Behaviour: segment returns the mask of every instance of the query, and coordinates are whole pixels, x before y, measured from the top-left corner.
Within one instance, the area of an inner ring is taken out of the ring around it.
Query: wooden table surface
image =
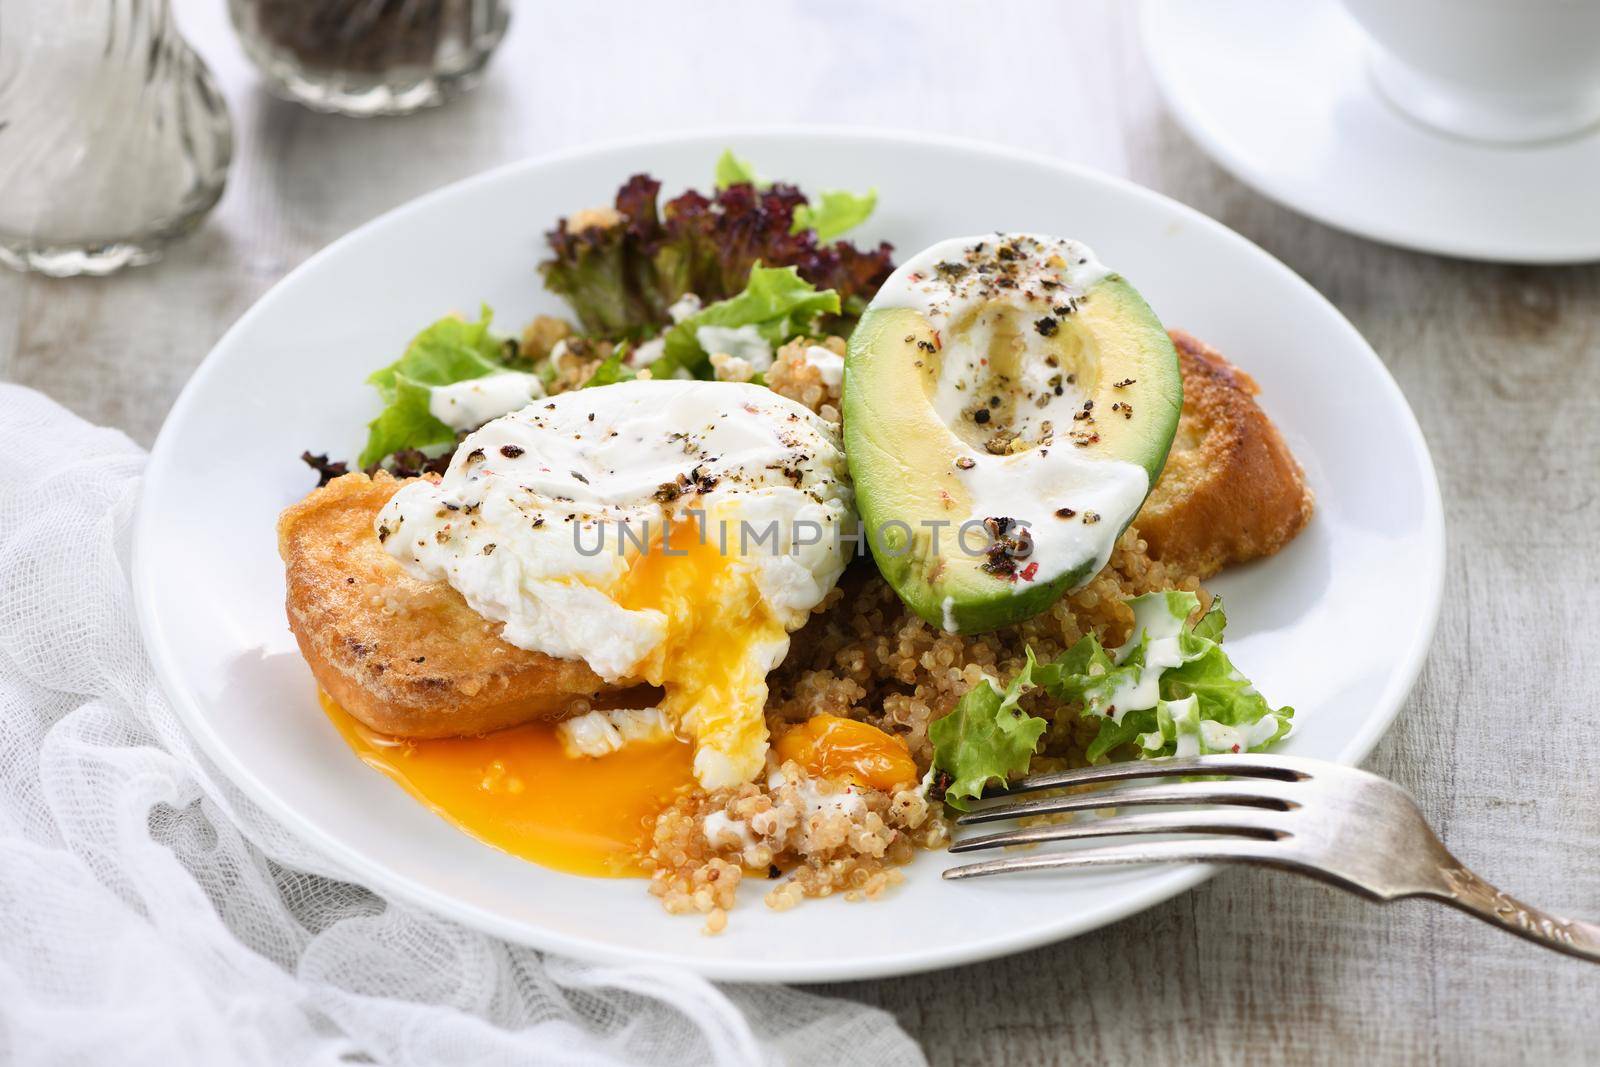
[[[1257,195],[1212,164],[1166,117],[1140,53],[1130,5],[1113,0],[1009,5],[945,2],[848,3],[524,4],[484,86],[446,109],[402,120],[355,121],[312,114],[268,98],[256,85],[214,1],[179,2],[179,19],[218,75],[235,118],[237,147],[228,193],[214,216],[161,264],[101,280],[52,280],[0,272],[0,375],[41,389],[91,420],[118,426],[148,445],[185,380],[227,326],[291,268],[337,236],[416,195],[502,162],[597,139],[722,123],[845,122],[961,134],[1042,150],[1135,179],[1225,222],[1288,264],[1336,303],[1377,348],[1415,408],[1440,472],[1450,541],[1446,600],[1433,651],[1415,693],[1367,766],[1410,787],[1446,841],[1469,865],[1526,899],[1570,915],[1600,916],[1600,645],[1600,352],[1600,267],[1534,269],[1465,263],[1382,247],[1311,222]],[[934,1062],[1575,1062],[1599,1058],[1600,970],[1541,951],[1433,904],[1371,905],[1296,877],[1234,870],[1162,906],[1079,939],[1003,960],[924,976],[827,987],[894,1012]]]

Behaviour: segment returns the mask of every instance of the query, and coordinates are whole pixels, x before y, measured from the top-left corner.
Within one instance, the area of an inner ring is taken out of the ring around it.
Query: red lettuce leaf
[[[746,183],[731,185],[709,197],[692,190],[659,205],[660,183],[643,173],[627,180],[614,201],[620,222],[569,232],[564,218],[546,237],[553,255],[540,266],[546,287],[564,298],[573,308],[585,333],[612,339],[641,339],[671,323],[667,308],[689,291],[708,304],[741,293],[756,262],[772,267],[794,266],[802,278],[819,288],[837,290],[843,312],[825,326],[846,331],[893,269],[890,244],[864,250],[847,241],[819,244],[812,230],[790,233],[795,209],[808,201],[796,187],[778,182],[762,190]]]

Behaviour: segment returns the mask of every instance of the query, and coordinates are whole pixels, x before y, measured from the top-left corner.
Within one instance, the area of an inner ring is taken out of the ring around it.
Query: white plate
[[[715,157],[729,143],[767,172],[807,187],[878,188],[881,208],[864,237],[892,239],[905,254],[939,238],[996,228],[1078,236],[1134,281],[1165,320],[1205,337],[1250,370],[1306,467],[1320,500],[1316,520],[1284,553],[1214,583],[1230,600],[1230,651],[1268,695],[1297,707],[1297,729],[1284,751],[1350,762],[1364,757],[1392,719],[1418,673],[1438,615],[1444,544],[1437,482],[1418,426],[1392,379],[1350,324],[1306,283],[1245,239],[1189,209],[1133,185],[1054,162],[976,145],[873,133],[816,131],[726,133],[605,147],[513,165],[439,191],[361,228],[308,261],[266,295],[217,345],[176,403],[151,456],[138,520],[134,568],[143,629],[159,675],[181,715],[215,761],[263,806],[363,879],[387,892],[511,940],[578,957],[677,964],[717,979],[814,982],[902,973],[984,959],[1089,930],[1168,898],[1208,875],[1202,867],[947,884],[937,876],[953,857],[924,855],[891,900],[867,906],[816,900],[784,914],[767,911],[750,885],[724,936],[702,937],[699,919],[666,916],[639,880],[589,880],[545,870],[478,843],[433,816],[351,754],[321,711],[286,624],[273,521],[313,480],[296,458],[304,448],[354,454],[375,401],[362,380],[435,316],[488,301],[507,326],[562,307],[537,284],[542,232],[560,214],[607,201],[626,176],[648,169],[670,190],[709,183]]]
[[[1593,207],[1600,171],[1600,127],[1566,140],[1527,146],[1499,146],[1458,139],[1406,118],[1378,93],[1366,66],[1366,38],[1335,0],[1210,0],[1146,0],[1142,15],[1145,48],[1158,84],[1176,119],[1207,153],[1239,178],[1275,200],[1331,226],[1406,248],[1483,260],[1525,263],[1585,262],[1600,259],[1600,212]]]

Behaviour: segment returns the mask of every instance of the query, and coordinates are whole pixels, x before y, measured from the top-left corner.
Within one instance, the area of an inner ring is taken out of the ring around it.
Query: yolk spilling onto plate
[[[666,618],[666,637],[631,673],[665,692],[659,706],[681,740],[633,741],[605,757],[570,756],[551,724],[527,724],[480,737],[409,741],[378,734],[351,717],[324,694],[321,702],[340,733],[365,763],[390,777],[440,816],[466,832],[509,853],[567,872],[603,876],[639,875],[656,815],[697,782],[709,789],[756,779],[765,768],[768,738],[765,716],[768,670],[787,647],[787,630],[767,607],[753,569],[737,566],[719,545],[713,513],[704,539],[694,522],[673,526],[666,549],[659,543],[636,555],[614,597],[627,610],[656,609]],[[916,768],[903,741],[864,723],[823,714],[785,734],[778,755],[796,760],[813,774],[885,790],[916,781]]]
[[[690,745],[674,740],[634,743],[611,755],[600,758],[568,757],[550,724],[529,724],[481,737],[404,741],[371,731],[322,693],[321,703],[340,733],[366,764],[384,773],[443,818],[477,838],[517,856],[569,873],[611,877],[641,875],[639,857],[647,851],[655,816],[693,782]]]
[[[778,650],[787,649],[787,631],[766,606],[753,571],[733,565],[736,542],[723,554],[717,530],[728,530],[730,542],[740,536],[738,520],[713,512],[707,519],[705,537],[693,521],[672,526],[666,545],[655,544],[635,557],[616,601],[628,610],[656,609],[668,620],[665,639],[634,671],[646,681],[666,690],[660,708],[680,735],[692,738],[697,746],[695,772],[709,789],[754,779],[764,769],[768,738],[764,714],[768,691],[766,676]]]
[[[781,736],[775,751],[781,760],[794,760],[812,776],[850,782],[859,786],[889,791],[913,784],[918,780],[917,768],[903,740],[869,724],[828,714],[818,714]]]

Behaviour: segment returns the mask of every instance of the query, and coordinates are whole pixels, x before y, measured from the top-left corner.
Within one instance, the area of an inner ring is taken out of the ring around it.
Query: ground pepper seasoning
[[[437,104],[474,83],[492,51],[504,35],[510,9],[507,0],[230,0],[230,12],[247,53],[267,77],[274,92],[315,109],[357,115],[402,113]]]

